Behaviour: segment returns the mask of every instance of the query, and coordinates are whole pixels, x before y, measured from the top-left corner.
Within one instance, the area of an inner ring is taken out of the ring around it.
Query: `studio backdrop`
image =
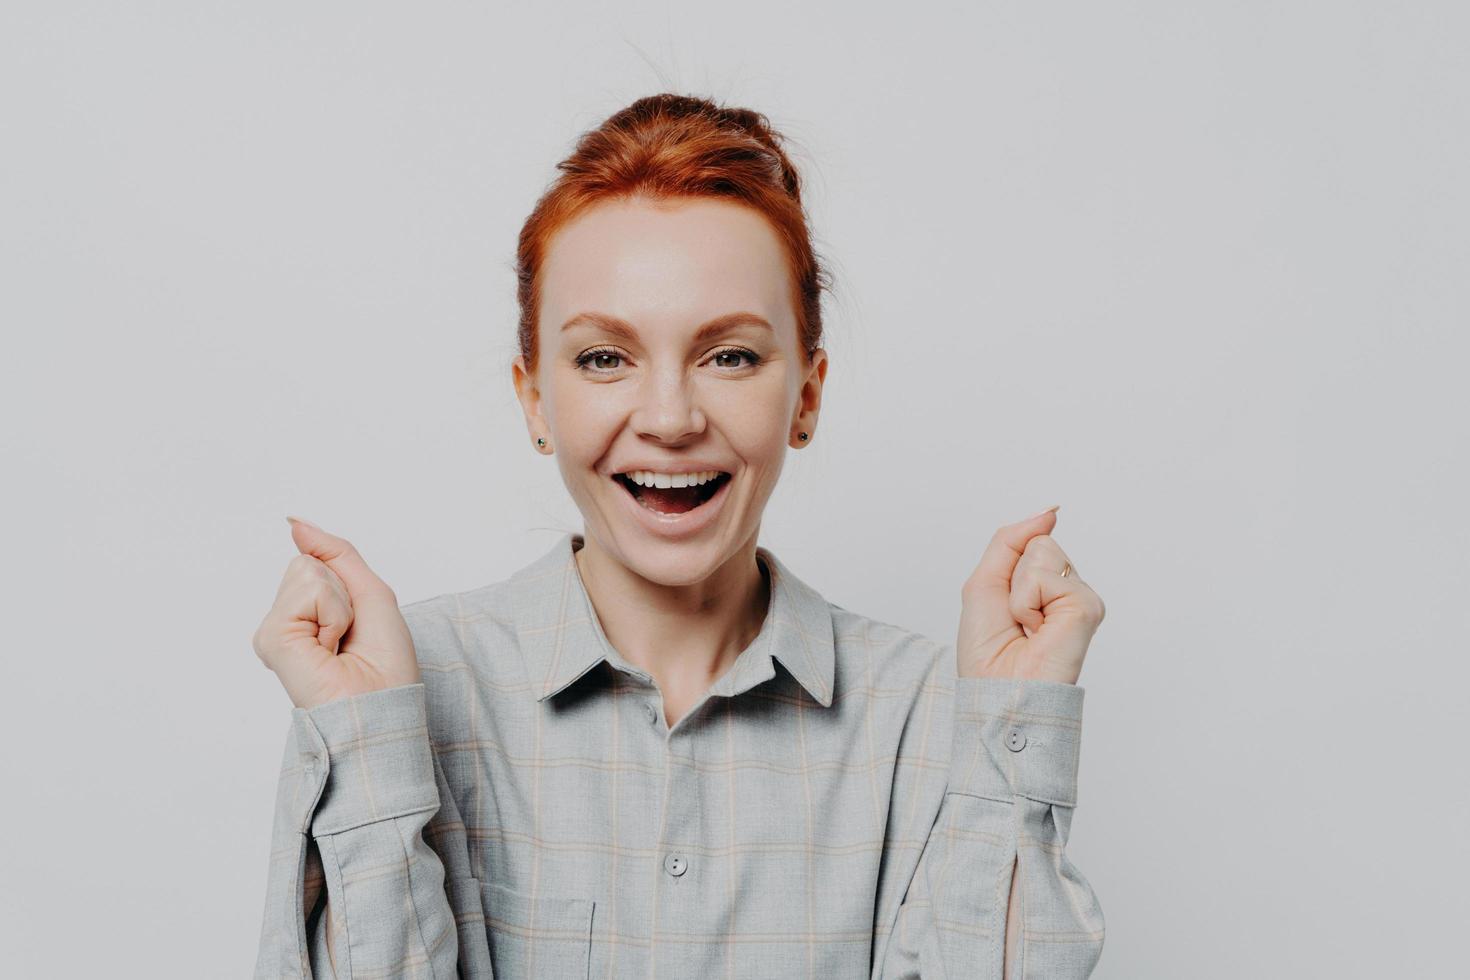
[[[502,581],[582,523],[553,459],[536,452],[510,380],[516,346],[515,235],[579,135],[637,97],[671,90],[763,111],[787,137],[832,289],[823,301],[829,369],[818,439],[788,460],[759,539],[835,604],[952,643],[964,583],[996,528],[1060,503],[1054,536],[1108,607],[1081,674],[1087,709],[1069,853],[1107,915],[1102,979],[1464,975],[1470,586],[1470,286],[1468,8],[1451,2],[816,4],[9,3],[0,8],[0,290],[6,696],[1,714],[0,939],[8,976],[248,976],[259,944],[274,798],[292,704],[250,646],[294,549],[285,515],[301,515],[350,540],[406,603]]]

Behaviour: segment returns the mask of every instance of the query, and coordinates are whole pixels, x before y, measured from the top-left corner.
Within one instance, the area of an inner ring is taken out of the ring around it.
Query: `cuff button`
[[[1019,752],[1026,746],[1026,736],[1018,729],[1012,728],[1006,738],[1006,745],[1008,749],[1014,752]]]

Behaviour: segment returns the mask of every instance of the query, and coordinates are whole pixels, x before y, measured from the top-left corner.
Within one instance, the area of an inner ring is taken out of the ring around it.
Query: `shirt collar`
[[[556,694],[606,659],[613,666],[652,681],[645,672],[629,663],[609,643],[587,595],[573,551],[584,540],[581,534],[567,532],[542,556],[514,573],[510,580],[520,647],[525,659],[532,695],[538,703]],[[710,694],[733,697],[775,676],[774,661],[778,661],[823,708],[833,701],[835,658],[831,611],[825,598],[790,571],[768,548],[757,545],[757,554],[769,572],[771,581],[770,604],[760,632],[729,669],[710,689]]]

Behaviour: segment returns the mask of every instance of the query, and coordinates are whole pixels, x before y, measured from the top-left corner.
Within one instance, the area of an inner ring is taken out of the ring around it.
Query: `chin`
[[[646,580],[670,587],[695,584],[709,577],[728,559],[722,539],[712,536],[698,540],[674,541],[652,538],[636,530],[630,534],[624,533],[615,536],[620,556],[627,567]]]

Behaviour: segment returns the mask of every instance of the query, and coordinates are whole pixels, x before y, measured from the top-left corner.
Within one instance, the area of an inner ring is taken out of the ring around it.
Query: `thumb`
[[[328,566],[342,581],[355,608],[360,610],[362,601],[384,597],[392,592],[388,585],[372,571],[355,547],[345,539],[327,532],[314,524],[299,518],[288,516],[293,541],[300,552],[318,559]]]
[[[976,614],[980,637],[990,638],[1018,625],[1010,611],[1011,580],[1028,542],[1035,536],[1049,533],[1056,525],[1058,505],[1027,519],[998,528],[984,552],[978,565],[964,585],[964,603],[967,611]]]

